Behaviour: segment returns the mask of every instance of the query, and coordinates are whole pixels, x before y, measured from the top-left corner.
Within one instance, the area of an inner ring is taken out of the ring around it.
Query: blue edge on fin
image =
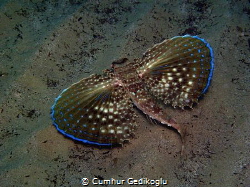
[[[60,98],[62,94],[63,93],[68,89],[64,89],[62,93],[56,98],[54,103],[52,107],[51,108],[51,117],[53,121],[53,123],[57,130],[64,135],[74,140],[82,142],[87,144],[91,144],[101,146],[110,146],[113,144],[104,144],[100,143],[77,138],[72,135],[68,134],[64,131],[59,128],[57,123],[55,123],[54,112],[54,108],[57,102]],[[206,87],[203,89],[202,94],[203,94],[207,91],[209,86],[210,86],[213,74],[214,66],[214,56],[212,48],[209,43],[205,40],[197,36],[186,35],[182,36],[176,36],[172,38],[183,37],[190,37],[195,38],[200,40],[204,43],[205,43],[208,48],[209,48],[210,52],[211,59],[210,63],[211,67],[207,82]]]
[[[210,51],[210,55],[211,59],[210,64],[211,67],[207,81],[206,87],[203,90],[201,94],[203,94],[207,92],[209,86],[210,86],[213,74],[214,66],[214,55],[213,50],[209,43],[205,40],[197,36],[185,35],[183,36],[175,36],[178,37],[190,37],[195,38],[202,41],[204,43],[205,43],[207,47],[208,47]]]
[[[89,141],[84,139],[80,139],[75,137],[72,135],[66,133],[66,132],[59,128],[58,124],[56,122],[55,124],[54,112],[54,108],[57,102],[61,97],[62,93],[63,93],[69,88],[65,89],[64,89],[60,95],[56,98],[54,103],[52,107],[51,108],[51,117],[53,121],[53,123],[57,130],[61,133],[67,137],[68,137],[74,140],[82,142],[86,144],[91,144],[101,146],[110,146],[113,144],[102,144],[97,142]]]

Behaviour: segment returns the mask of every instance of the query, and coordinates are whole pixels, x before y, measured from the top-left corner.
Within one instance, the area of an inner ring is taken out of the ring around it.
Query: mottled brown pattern
[[[175,37],[154,46],[145,53],[142,59],[135,59],[132,63],[125,59],[115,62],[110,70],[105,70],[103,75],[93,75],[74,84],[63,92],[57,99],[52,108],[52,118],[57,129],[65,135],[76,140],[91,144],[104,145],[121,144],[130,138],[136,125],[135,119],[136,115],[133,109],[132,103],[139,109],[151,118],[174,128],[183,136],[184,132],[183,128],[172,119],[167,118],[167,115],[163,108],[157,103],[157,99],[162,100],[165,104],[169,104],[183,108],[186,106],[192,107],[193,103],[198,102],[198,98],[207,90],[212,76],[213,66],[213,55],[212,50],[208,43],[200,38],[186,35],[182,37]]]

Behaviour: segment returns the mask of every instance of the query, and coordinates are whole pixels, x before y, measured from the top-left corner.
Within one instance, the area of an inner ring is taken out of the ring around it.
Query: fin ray
[[[135,126],[135,114],[133,110],[131,101],[123,87],[113,84],[113,79],[105,76],[95,75],[91,77],[83,79],[64,90],[56,100],[52,108],[52,118],[58,131],[72,139],[92,144],[103,145],[122,144],[124,140],[129,138]],[[124,116],[126,117],[124,122]]]
[[[213,56],[213,52],[211,47],[204,39],[194,36],[184,35],[186,36],[178,36],[168,40],[166,40],[150,49],[146,51],[141,61],[142,67],[138,69],[144,79],[147,87],[151,93],[159,99],[163,100],[165,104],[170,104],[181,107],[188,106],[192,107],[193,103],[197,102],[199,97],[206,92],[210,84],[211,79],[214,67]]]

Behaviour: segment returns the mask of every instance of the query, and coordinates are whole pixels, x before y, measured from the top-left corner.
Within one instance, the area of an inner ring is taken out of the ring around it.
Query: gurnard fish
[[[125,59],[113,63],[111,69],[105,70],[103,74],[99,75],[92,75],[79,81],[63,91],[56,99],[52,109],[51,116],[56,129],[61,133],[70,138],[84,143],[105,146],[121,145],[130,139],[136,127],[136,119],[137,115],[134,110],[134,106],[151,118],[164,125],[170,126],[178,131],[183,138],[186,129],[173,119],[169,117],[162,105],[159,104],[159,101],[166,105],[170,105],[184,109],[188,107],[192,108],[194,103],[198,103],[199,98],[205,94],[211,82],[214,66],[213,50],[207,41],[196,36],[184,35],[186,36],[178,36],[165,40],[161,43],[155,45],[144,53],[142,58],[131,61]]]

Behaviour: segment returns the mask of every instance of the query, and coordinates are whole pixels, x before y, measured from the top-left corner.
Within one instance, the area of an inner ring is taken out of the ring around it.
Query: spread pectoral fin
[[[141,61],[142,67],[138,70],[145,81],[145,85],[151,93],[159,99],[164,101],[167,105],[169,103],[175,106],[183,107],[188,106],[192,107],[193,103],[197,102],[199,97],[206,92],[210,84],[211,79],[214,66],[212,49],[206,41],[198,37],[185,35],[187,36],[180,36],[167,40],[166,40],[150,49],[145,54]]]
[[[113,79],[109,76],[93,75],[89,77],[81,80],[63,91],[56,100],[52,108],[52,117],[54,124],[59,132],[73,139],[86,143],[102,145],[122,144],[124,140],[129,138],[135,126],[135,114],[133,110],[133,106],[123,87],[113,83]]]

